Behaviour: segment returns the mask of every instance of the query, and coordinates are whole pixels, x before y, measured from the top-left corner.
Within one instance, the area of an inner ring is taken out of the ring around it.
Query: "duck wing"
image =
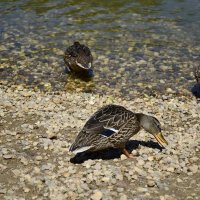
[[[90,133],[90,129],[93,133],[93,129],[97,130],[97,131],[101,128],[99,127],[104,127],[104,129],[119,130],[128,120],[134,116],[134,113],[128,110],[122,106],[116,105],[111,104],[103,107],[93,114],[86,123],[83,128],[84,129],[88,130]]]
[[[72,151],[77,148],[86,147],[90,148],[92,144],[96,141],[106,138],[109,138],[115,133],[121,132],[122,130],[127,131],[124,127],[126,125],[127,121],[130,121],[130,119],[135,119],[135,117],[134,113],[121,106],[111,104],[103,107],[93,114],[86,123],[83,128],[79,133],[73,145],[71,146],[70,151]]]

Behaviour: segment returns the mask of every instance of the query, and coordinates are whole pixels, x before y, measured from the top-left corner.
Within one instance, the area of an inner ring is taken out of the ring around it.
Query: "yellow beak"
[[[167,146],[168,143],[163,136],[161,132],[157,133],[159,134],[154,135],[154,136],[160,145],[163,147],[165,143]]]

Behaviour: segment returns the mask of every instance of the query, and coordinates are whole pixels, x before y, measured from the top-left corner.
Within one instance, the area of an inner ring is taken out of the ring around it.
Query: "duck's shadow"
[[[73,158],[70,159],[70,162],[76,164],[80,164],[87,160],[91,159],[93,160],[98,159],[107,160],[111,159],[120,158],[120,157],[122,153],[119,149],[110,148],[104,150],[93,152],[85,152],[76,154]],[[149,148],[158,149],[159,149],[161,152],[163,148],[157,143],[152,141],[145,142],[143,141],[134,140],[130,140],[127,145],[126,148],[127,148],[129,152],[131,152],[139,147],[139,145],[144,146]]]
[[[69,69],[65,68],[64,73],[64,74],[68,74],[68,77],[73,80],[76,79],[78,79],[82,81],[88,82],[93,81],[94,75],[93,73],[88,73],[87,71],[83,72],[85,71],[81,72],[71,72],[67,70]]]

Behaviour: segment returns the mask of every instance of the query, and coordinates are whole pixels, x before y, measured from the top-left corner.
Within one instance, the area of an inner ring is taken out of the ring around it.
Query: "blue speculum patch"
[[[102,133],[100,134],[106,137],[108,137],[117,132],[114,131],[109,129],[104,129],[106,130]]]

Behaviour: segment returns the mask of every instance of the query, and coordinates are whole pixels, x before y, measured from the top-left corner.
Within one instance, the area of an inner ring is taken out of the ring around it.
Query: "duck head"
[[[140,124],[141,127],[145,130],[153,135],[159,144],[160,145],[163,147],[169,143],[165,140],[165,139],[161,132],[161,125],[160,123],[155,117],[147,115],[140,113],[138,114],[137,114]]]

